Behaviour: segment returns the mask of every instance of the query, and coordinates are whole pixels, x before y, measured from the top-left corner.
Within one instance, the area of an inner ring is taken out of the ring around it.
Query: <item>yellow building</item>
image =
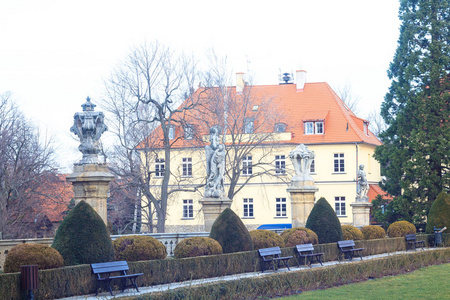
[[[353,219],[351,203],[355,202],[357,185],[358,165],[364,165],[367,179],[373,190],[381,179],[379,163],[373,158],[375,147],[381,143],[369,130],[367,121],[357,117],[334,92],[327,83],[306,83],[305,71],[297,71],[295,82],[291,83],[288,78],[284,83],[277,85],[244,86],[242,74],[238,74],[237,86],[227,87],[225,96],[222,87],[221,98],[211,90],[205,97],[205,103],[213,107],[187,115],[183,126],[173,127],[169,138],[179,140],[175,142],[171,152],[171,188],[198,188],[193,192],[182,191],[172,194],[168,201],[166,224],[166,232],[203,231],[204,221],[199,201],[203,196],[204,189],[200,186],[205,182],[206,175],[204,146],[208,144],[210,126],[216,126],[227,133],[223,138],[228,151],[227,172],[237,170],[240,175],[234,190],[241,189],[233,195],[231,209],[240,217],[249,229],[255,229],[262,224],[282,224],[291,223],[290,196],[286,190],[294,172],[288,153],[300,144],[304,144],[316,154],[310,172],[319,191],[315,194],[316,200],[323,196],[335,210],[342,224],[352,224]],[[158,186],[165,163],[160,158],[153,162],[155,173],[150,186]],[[232,157],[237,157],[239,163],[233,167],[230,161]],[[225,177],[225,194],[230,187],[230,183]],[[235,155],[244,148],[243,154]],[[213,110],[219,106],[224,109]]]

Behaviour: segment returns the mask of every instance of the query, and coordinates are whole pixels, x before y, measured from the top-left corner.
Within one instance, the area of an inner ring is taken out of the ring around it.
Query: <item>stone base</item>
[[[206,233],[210,231],[213,224],[217,218],[225,209],[230,207],[232,202],[229,198],[203,198],[198,202],[202,204],[202,208],[204,215],[205,229]]]
[[[74,164],[74,172],[66,177],[67,181],[72,183],[73,186],[75,203],[76,204],[83,200],[92,206],[107,225],[107,200],[109,187],[109,183],[114,179],[114,175],[109,172],[107,166],[104,164]]]
[[[353,214],[353,226],[359,228],[370,225],[370,209],[372,206],[372,204],[368,202],[356,202],[349,204],[352,208]]]
[[[314,205],[315,192],[317,192],[318,188],[314,186],[314,181],[295,181],[291,181],[291,186],[286,190],[290,193],[291,199],[291,207],[292,223],[292,227],[305,227],[308,217]]]

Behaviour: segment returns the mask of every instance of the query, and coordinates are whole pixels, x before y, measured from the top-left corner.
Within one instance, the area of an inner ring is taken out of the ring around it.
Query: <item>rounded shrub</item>
[[[247,229],[240,218],[229,208],[226,208],[219,216],[215,221],[212,226],[209,237],[219,242],[222,247],[224,253],[230,253],[244,251],[249,251],[253,250],[253,245],[251,237]]]
[[[430,234],[434,233],[434,227],[439,228],[443,228],[445,227],[450,228],[450,194],[443,192],[441,192],[436,199],[432,204],[428,215],[426,229],[426,233]]]
[[[261,249],[263,248],[276,247],[274,246],[284,247],[284,242],[282,237],[276,233],[270,230],[265,230],[259,229],[261,230],[253,230],[249,232],[253,242],[253,246],[255,250]]]
[[[305,227],[312,230],[317,234],[320,244],[329,243],[333,243],[339,241],[343,239],[341,225],[339,220],[335,212],[328,202],[325,198],[321,197],[315,204],[308,217]]]
[[[60,253],[56,250],[52,248],[45,245],[32,243],[25,243],[14,246],[8,253],[5,260],[4,267],[4,273],[20,272],[20,265],[38,265],[39,270],[63,267],[64,263],[63,258]]]
[[[167,257],[166,247],[161,242],[154,238],[149,236],[135,236],[123,236],[113,241],[113,245],[115,257],[116,260],[137,261],[150,260],[163,259]]]
[[[96,263],[112,261],[114,257],[112,242],[107,230],[106,226],[102,219],[89,204],[84,201],[80,201],[68,214],[63,221],[57,231],[53,242],[52,247],[59,251],[63,258],[66,266],[71,265]]]
[[[407,221],[399,221],[395,222],[388,226],[387,233],[389,237],[403,237],[407,234],[412,234],[416,233],[416,229],[414,225],[411,223]]]
[[[182,240],[175,248],[174,253],[175,258],[181,258],[201,256],[219,254],[223,253],[221,245],[215,240],[211,238],[205,237],[193,237]]]
[[[344,241],[345,240],[360,240],[364,239],[363,233],[357,228],[353,226],[349,225],[342,225],[341,227]]]
[[[314,244],[318,244],[318,238],[317,234],[313,231],[307,228],[301,227],[298,227],[294,228],[288,229],[284,231],[280,235],[284,242],[284,246],[287,247],[292,247],[296,245],[302,244],[306,244],[310,243]]]
[[[386,234],[385,230],[380,226],[373,225],[369,225],[361,228],[361,231],[363,235],[365,240],[378,239],[380,239],[385,238]]]

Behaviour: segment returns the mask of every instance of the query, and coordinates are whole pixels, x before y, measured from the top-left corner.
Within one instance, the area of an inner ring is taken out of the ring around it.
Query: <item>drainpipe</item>
[[[359,165],[358,161],[359,157],[359,150],[358,143],[355,142],[355,147],[356,155],[355,160],[356,158],[356,165],[355,180],[355,184],[356,182],[355,187],[357,193],[357,180]]]

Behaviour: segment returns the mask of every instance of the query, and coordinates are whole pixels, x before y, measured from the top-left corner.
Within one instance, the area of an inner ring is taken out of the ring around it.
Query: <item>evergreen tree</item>
[[[315,232],[318,236],[319,244],[329,243],[333,243],[338,241],[343,240],[342,228],[339,220],[335,212],[328,202],[325,198],[321,197],[315,204],[308,217],[305,227]]]
[[[394,201],[405,215],[401,218],[417,223],[422,223],[430,208],[431,204],[443,189],[448,189],[450,185],[449,163],[450,135],[449,117],[450,113],[449,101],[450,81],[450,2],[446,0],[401,0],[399,12],[399,17],[402,22],[397,50],[388,72],[391,84],[382,106],[381,113],[389,128],[380,135],[383,145],[376,148],[375,156],[382,166],[382,171],[388,180],[382,184],[385,190],[396,197]]]

